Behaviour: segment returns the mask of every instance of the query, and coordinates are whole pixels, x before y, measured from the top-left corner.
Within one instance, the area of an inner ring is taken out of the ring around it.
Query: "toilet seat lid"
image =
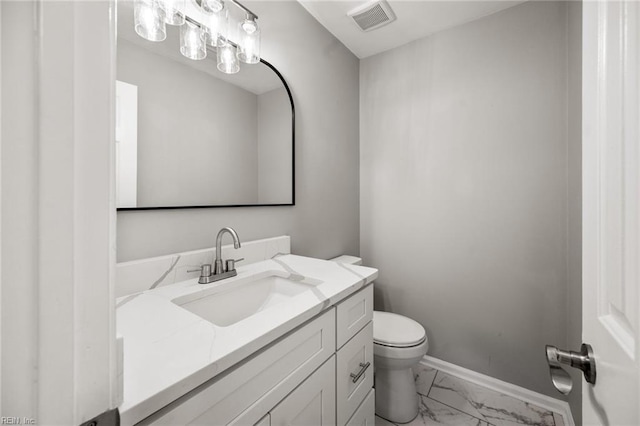
[[[398,347],[406,347],[418,345],[424,341],[426,337],[425,329],[417,322],[404,316],[387,312],[373,311],[373,336],[374,342],[384,345]]]

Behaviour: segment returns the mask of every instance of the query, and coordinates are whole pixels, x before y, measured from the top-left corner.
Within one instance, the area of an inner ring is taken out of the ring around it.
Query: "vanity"
[[[377,276],[376,269],[286,254],[240,267],[237,276],[210,284],[198,284],[195,278],[121,297],[117,301],[117,326],[124,346],[122,424],[160,425],[195,424],[220,425],[374,425],[373,354],[373,281]]]

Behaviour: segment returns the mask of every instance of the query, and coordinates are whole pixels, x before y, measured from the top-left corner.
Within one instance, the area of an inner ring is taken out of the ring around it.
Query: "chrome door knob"
[[[551,380],[558,391],[564,394],[568,394],[572,389],[572,380],[569,374],[562,368],[562,364],[577,368],[583,372],[585,380],[589,383],[595,385],[596,381],[596,369],[595,360],[592,347],[590,345],[583,343],[580,352],[561,350],[554,346],[548,345],[545,346],[547,360],[550,370]]]

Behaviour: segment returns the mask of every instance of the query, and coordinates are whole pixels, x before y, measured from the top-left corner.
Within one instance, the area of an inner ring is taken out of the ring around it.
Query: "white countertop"
[[[202,286],[194,279],[116,299],[117,331],[124,339],[124,361],[123,365],[124,401],[119,407],[123,426],[135,424],[278,338],[373,281],[378,275],[377,269],[292,255],[286,255],[238,268],[238,276]],[[219,287],[230,287],[264,271],[277,271],[312,279],[321,282],[286,302],[260,312],[228,327],[219,327],[184,309],[172,302],[175,298]]]

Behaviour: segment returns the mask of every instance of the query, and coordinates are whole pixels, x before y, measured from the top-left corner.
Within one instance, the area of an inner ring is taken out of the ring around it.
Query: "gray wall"
[[[120,212],[118,216],[117,248],[118,262],[213,246],[217,230],[224,226],[234,226],[243,241],[284,234],[292,236],[292,250],[299,254],[327,258],[344,253],[359,253],[359,174],[358,89],[359,61],[295,1],[246,2],[259,15],[262,28],[262,56],[278,68],[290,86],[294,98],[296,113],[296,207],[239,208],[222,208],[191,210]]]
[[[499,13],[445,31],[361,61],[360,77],[361,133],[361,251],[365,264],[380,268],[374,307],[407,315],[425,325],[430,341],[429,355],[555,397],[559,396],[550,384],[544,353],[544,344],[566,344],[568,213],[568,185],[568,107],[576,104],[568,101],[568,55],[567,5],[561,2],[527,2]],[[571,214],[578,213],[572,203]]]
[[[258,199],[259,203],[287,203],[291,201],[292,187],[291,173],[292,167],[291,142],[291,122],[289,118],[291,114],[289,98],[285,89],[280,88],[258,95]]]
[[[258,95],[190,67],[186,59],[182,62],[154,53],[121,38],[118,42],[117,57],[117,79],[138,86],[138,206],[173,206],[219,204],[251,204],[258,202],[258,152],[257,147]],[[206,59],[212,68],[216,66],[215,57]],[[211,186],[216,182],[221,183],[215,189]]]

